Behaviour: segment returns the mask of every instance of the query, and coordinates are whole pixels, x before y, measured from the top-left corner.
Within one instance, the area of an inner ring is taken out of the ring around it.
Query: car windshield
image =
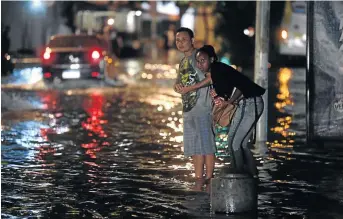
[[[57,37],[51,40],[49,44],[49,47],[55,48],[58,47],[91,47],[98,46],[100,45],[99,40],[93,37],[84,36],[80,36],[74,37],[76,36],[72,36],[70,37]]]

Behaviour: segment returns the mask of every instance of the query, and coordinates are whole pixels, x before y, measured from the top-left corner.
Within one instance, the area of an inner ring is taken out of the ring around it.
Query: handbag
[[[223,127],[225,127],[229,125],[230,124],[237,109],[237,105],[228,103],[227,101],[224,101],[220,106],[214,105],[212,109],[212,116],[213,122],[214,124],[218,124]]]

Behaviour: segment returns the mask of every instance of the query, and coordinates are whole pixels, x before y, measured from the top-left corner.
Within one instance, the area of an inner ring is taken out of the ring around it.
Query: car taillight
[[[91,75],[93,77],[97,77],[101,74],[98,72],[92,72]]]
[[[43,74],[44,78],[49,78],[53,75],[49,72],[46,72]]]
[[[92,65],[98,65],[101,60],[102,54],[101,49],[97,48],[94,48],[90,50],[88,54],[88,58]]]
[[[44,52],[42,56],[43,60],[43,64],[51,64],[53,62],[54,56],[54,55],[49,47],[47,47]]]
[[[51,57],[51,53],[46,52],[43,54],[43,58],[46,60],[49,60]]]
[[[96,60],[100,58],[100,52],[96,50],[94,50],[91,55],[92,59]]]

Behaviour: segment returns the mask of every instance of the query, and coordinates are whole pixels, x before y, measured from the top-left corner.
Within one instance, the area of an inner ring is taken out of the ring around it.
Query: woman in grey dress
[[[257,178],[257,170],[254,157],[248,146],[248,142],[253,130],[263,111],[264,107],[262,96],[265,92],[265,89],[256,84],[247,77],[230,66],[218,61],[214,48],[208,44],[198,50],[196,57],[197,65],[201,70],[210,74],[215,91],[218,95],[214,99],[215,104],[219,105],[226,101],[232,104],[237,104],[238,106],[229,128],[228,141],[228,149],[232,150],[233,160],[234,167],[239,171],[248,171],[252,176]]]

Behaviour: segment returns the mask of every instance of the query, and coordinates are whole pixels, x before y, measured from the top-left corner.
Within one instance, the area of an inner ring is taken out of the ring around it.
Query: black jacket
[[[235,87],[240,90],[245,98],[257,97],[262,95],[265,93],[265,89],[261,87],[252,81],[246,76],[236,70],[230,66],[220,62],[215,62],[211,64],[211,76],[214,88],[217,94],[221,97],[228,99],[230,98]]]

